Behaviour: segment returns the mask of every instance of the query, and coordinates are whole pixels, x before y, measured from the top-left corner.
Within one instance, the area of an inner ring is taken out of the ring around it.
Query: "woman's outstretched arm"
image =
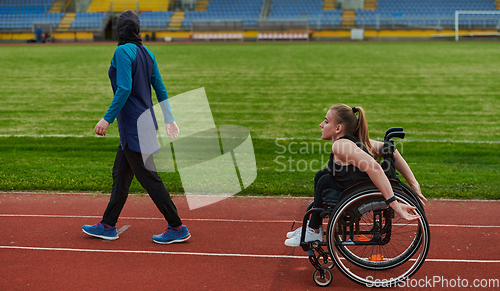
[[[352,142],[347,140],[338,140],[333,144],[332,148],[335,158],[339,160],[344,166],[349,164],[353,165],[367,173],[371,180],[380,191],[386,200],[394,196],[394,192],[390,183],[382,168],[378,162]],[[398,213],[402,217],[407,220],[412,220],[420,218],[418,214],[409,213],[410,210],[414,210],[415,208],[405,204],[401,204],[396,201],[394,201],[389,204],[394,211]]]
[[[421,192],[420,186],[409,166],[397,149],[394,153],[395,163],[396,170],[402,175],[414,193],[418,195],[423,204],[425,204],[426,199]],[[376,148],[379,153],[382,153],[384,143],[377,141],[371,140],[372,145]]]

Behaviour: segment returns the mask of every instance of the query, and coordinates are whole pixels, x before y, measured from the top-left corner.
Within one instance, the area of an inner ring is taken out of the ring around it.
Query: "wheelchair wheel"
[[[332,281],[333,277],[333,273],[332,272],[329,268],[323,267],[321,267],[322,272],[320,270],[316,269],[313,273],[313,279],[316,284],[321,287],[325,287],[329,285]],[[323,276],[321,273],[323,272]]]
[[[415,211],[422,217],[415,221],[406,221],[385,204],[384,198],[378,189],[374,188],[364,189],[358,192],[351,194],[341,201],[334,210],[333,214],[328,223],[327,236],[328,249],[337,266],[342,273],[355,282],[368,286],[393,286],[407,279],[415,273],[423,263],[428,252],[430,240],[430,233],[428,223],[422,210],[412,198],[400,191],[393,190],[399,202],[412,206],[417,207]]]

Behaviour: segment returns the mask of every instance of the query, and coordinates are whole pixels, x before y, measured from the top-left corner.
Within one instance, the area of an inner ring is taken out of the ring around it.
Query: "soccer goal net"
[[[458,41],[460,36],[500,36],[499,32],[500,28],[500,11],[455,11],[455,40]],[[472,30],[483,30],[483,32],[469,32]]]

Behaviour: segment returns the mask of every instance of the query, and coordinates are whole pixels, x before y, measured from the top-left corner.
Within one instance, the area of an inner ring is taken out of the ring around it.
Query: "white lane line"
[[[112,194],[100,194],[85,192],[54,192],[50,193],[40,192],[1,192],[0,190],[0,194],[33,195],[85,195],[94,197],[99,196],[103,197],[108,196],[108,197]],[[287,199],[304,199],[312,202],[313,197],[289,196],[279,195],[277,196],[233,196],[226,198],[229,199]],[[483,202],[500,203],[500,200],[474,199],[459,199],[437,198],[428,198],[428,202]],[[179,193],[169,193],[174,197],[185,197],[185,194]],[[146,193],[144,193],[139,196],[150,196]],[[202,197],[206,197],[206,195],[199,195]],[[129,194],[132,195],[137,195],[135,194]]]
[[[184,255],[205,256],[228,257],[241,257],[264,258],[285,258],[300,259],[309,258],[306,256],[298,256],[276,255],[268,255],[246,254],[239,254],[217,253],[208,253],[186,252],[178,252],[156,251],[145,251],[123,250],[113,250],[91,249],[83,249],[61,248],[30,247],[12,246],[0,246],[0,249],[9,249],[32,250],[59,251],[76,252],[86,252],[109,253],[146,254],[155,254],[178,255]]]
[[[454,259],[426,259],[425,262],[445,262],[464,263],[500,263],[500,260],[472,260]]]
[[[122,227],[117,231],[117,233],[118,235],[122,233],[132,225],[126,225]]]
[[[50,193],[40,192],[4,192],[0,191],[0,194],[9,195],[48,195],[84,195],[96,197],[99,196],[104,197],[108,197],[112,194],[100,194],[85,192],[54,192]],[[307,197],[279,195],[280,196],[233,196],[226,198],[229,199],[287,199],[304,199],[312,202],[313,197]],[[429,198],[428,201],[431,202],[483,202],[500,203],[500,200],[474,199],[459,199],[437,198]],[[185,197],[185,194],[179,193],[170,193],[172,197]],[[139,196],[150,196],[146,193],[144,193]],[[202,195],[201,195],[201,197],[207,197]],[[135,194],[129,194],[132,195],[137,195]]]
[[[32,247],[12,246],[0,246],[0,249],[34,250],[47,251],[55,251],[78,252],[110,253],[140,254],[152,254],[175,255],[209,256],[222,257],[239,257],[262,258],[274,258],[297,259],[308,259],[307,256],[272,255],[244,254],[213,253],[191,252],[178,252],[156,251],[127,250],[116,250],[94,249],[85,249],[63,248]],[[466,263],[500,263],[500,260],[476,260],[454,259],[426,259],[426,262],[443,262]]]
[[[302,222],[298,220],[255,220],[233,219],[215,219],[205,218],[201,219],[193,218],[184,218],[181,220],[188,221],[217,222],[230,222],[253,223],[293,223],[295,222],[300,224]],[[49,215],[15,214],[0,214],[0,217],[25,217],[48,218],[84,218],[99,219],[103,216],[96,216],[74,215]],[[434,227],[447,227],[470,228],[500,228],[500,225],[465,225],[443,224],[429,224],[429,226]],[[164,220],[164,218],[140,217],[119,217],[123,220],[125,219],[134,220]]]
[[[117,231],[117,234],[119,235],[129,228],[132,225],[126,225],[122,227]],[[102,241],[104,242],[108,242],[113,240],[106,239],[104,240]]]
[[[478,225],[460,225],[442,224],[429,224],[429,226],[434,227],[454,227],[471,228],[500,228],[500,226],[498,225],[494,226]]]

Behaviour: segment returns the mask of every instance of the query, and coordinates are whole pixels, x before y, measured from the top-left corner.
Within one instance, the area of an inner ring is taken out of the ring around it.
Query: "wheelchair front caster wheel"
[[[325,259],[320,253],[317,257],[317,259],[320,264],[321,265],[330,269],[333,269],[335,265],[331,257],[327,256],[325,262]]]
[[[329,268],[325,267],[321,267],[321,270],[316,269],[313,274],[313,279],[316,284],[321,287],[325,287],[329,285],[332,281],[333,277],[333,273],[332,272]]]

